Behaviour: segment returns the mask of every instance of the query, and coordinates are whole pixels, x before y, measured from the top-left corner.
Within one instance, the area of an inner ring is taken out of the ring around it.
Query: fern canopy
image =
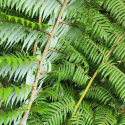
[[[0,0],[0,125],[78,125],[125,125],[125,66],[125,4],[124,0]]]

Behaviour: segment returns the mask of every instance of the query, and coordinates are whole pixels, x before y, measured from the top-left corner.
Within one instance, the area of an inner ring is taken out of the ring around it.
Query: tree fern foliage
[[[65,0],[0,0],[0,125],[81,125],[125,125],[125,42],[125,2],[122,0],[66,0],[67,4],[65,6]],[[43,62],[41,71],[38,71],[42,60]],[[47,52],[46,49],[49,40],[51,40]],[[35,85],[36,79],[38,79],[37,87]],[[27,117],[24,121],[23,118],[27,113]],[[32,103],[30,108],[29,104],[30,100]],[[59,21],[59,26],[55,23]],[[46,50],[45,59],[44,58],[44,53]],[[34,94],[34,97],[32,101],[32,94]],[[60,10],[64,7],[64,11]],[[54,34],[51,33],[55,30]]]

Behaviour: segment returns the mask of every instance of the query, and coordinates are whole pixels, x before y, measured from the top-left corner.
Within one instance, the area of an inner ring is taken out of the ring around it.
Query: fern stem
[[[36,125],[37,125],[37,123],[34,116],[32,115],[34,119]]]
[[[21,49],[15,46],[12,47],[15,48],[20,51],[21,51]]]
[[[56,0],[62,5],[63,7],[63,4],[60,0]]]
[[[37,46],[35,45],[33,53],[33,57],[36,53]],[[42,16],[41,14],[39,21],[39,24],[41,24]],[[35,44],[37,42],[37,38],[36,37]],[[44,2],[44,0],[42,4],[43,6]]]
[[[73,117],[74,116],[80,104],[87,92],[92,83],[96,76],[99,70],[98,68],[95,73],[87,86],[81,97],[79,101],[75,107],[75,109],[73,113]]]
[[[3,79],[6,87],[7,87],[7,82],[5,76]]]
[[[119,66],[123,61],[124,63],[124,58],[122,61],[121,60],[117,66],[118,68]]]
[[[1,110],[2,103],[4,99],[4,98],[3,96],[0,104],[0,108]],[[0,82],[0,86],[3,90],[4,89],[1,83]]]
[[[33,57],[36,53],[37,46],[35,45],[33,53]],[[37,39],[35,39],[35,44],[37,41]]]
[[[65,0],[65,1],[59,15],[55,25],[49,39],[48,40],[45,48],[43,53],[42,58],[40,62],[36,77],[34,85],[35,85],[32,90],[31,96],[28,106],[29,104],[29,108],[26,112],[26,115],[25,113],[20,123],[20,125],[24,125],[23,124],[28,116],[29,112],[30,109],[34,99],[36,91],[36,89],[40,75],[40,73],[42,69],[43,63],[48,50],[49,46],[54,35],[60,22],[60,20],[63,14],[65,8],[67,4],[68,0]]]
[[[116,43],[118,44],[125,47],[125,45],[122,43]]]
[[[61,23],[74,27],[78,28],[83,34],[82,28],[81,30],[78,26],[76,26],[71,24],[64,21],[60,21],[60,23]]]
[[[41,76],[42,74],[49,75],[48,73],[40,72]]]
[[[66,54],[63,52],[58,51],[54,49],[48,48],[48,50],[58,53],[60,53],[65,54],[66,57]]]

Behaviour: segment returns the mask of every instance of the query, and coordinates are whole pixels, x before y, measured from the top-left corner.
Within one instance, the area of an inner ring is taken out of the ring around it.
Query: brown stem
[[[19,50],[20,52],[21,50],[21,49],[15,46],[12,47],[15,48]]]
[[[40,75],[40,73],[42,69],[43,63],[48,50],[49,46],[54,35],[60,22],[60,20],[64,11],[65,8],[68,1],[69,0],[65,0],[65,1],[59,15],[55,25],[49,39],[48,40],[48,41],[44,50],[42,58],[40,62],[40,63],[36,77],[34,85],[35,85],[33,88],[31,95],[31,97],[29,103],[29,108],[26,112],[26,115],[25,113],[20,123],[20,125],[24,125],[23,124],[28,116],[29,112],[30,109],[34,99],[36,91],[36,89]]]
[[[37,46],[34,47],[33,55],[37,54],[36,53]],[[41,16],[39,20],[39,25],[41,23],[42,15]],[[35,41],[36,44],[37,40],[37,38]]]
[[[5,87],[7,87],[7,83],[5,77],[3,78],[5,85]]]
[[[82,33],[83,34],[82,28],[81,30],[78,26],[76,26],[71,24],[64,21],[60,21],[60,23],[61,23],[74,27],[78,28]]]
[[[33,55],[37,54],[36,53],[37,46],[34,47]],[[42,14],[39,20],[39,24],[41,24],[42,16]],[[35,41],[36,44],[37,40],[37,38]],[[43,6],[44,2],[44,0],[42,4]]]
[[[61,52],[54,49],[48,48],[48,50],[58,53],[61,53],[67,55],[63,52]]]
[[[63,4],[60,0],[56,0],[62,5],[63,7]]]
[[[49,75],[48,73],[40,72],[41,76],[42,74]]]
[[[2,97],[2,100],[0,104],[0,108],[1,110],[2,103],[4,99],[4,97]],[[4,89],[1,83],[0,84],[1,88]]]
[[[36,53],[37,46],[35,45],[33,53],[33,57]],[[35,44],[37,41],[37,39],[35,39]]]

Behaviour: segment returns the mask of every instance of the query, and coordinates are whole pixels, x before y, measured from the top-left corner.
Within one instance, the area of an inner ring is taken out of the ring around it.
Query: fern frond
[[[51,1],[49,0],[46,1],[44,5],[44,0],[36,0],[32,1],[32,0],[27,1],[23,0],[22,1],[18,0],[17,1],[13,0],[4,2],[3,0],[1,2],[0,0],[0,4],[1,8],[11,8],[11,9],[15,8],[15,10],[23,13],[26,15],[27,15],[33,18],[34,16],[41,17],[41,15],[43,15],[43,19],[45,19],[54,11],[55,11],[59,12],[61,7],[60,3],[57,1],[56,0],[52,1],[52,7],[50,4]],[[58,8],[55,7],[58,6]],[[51,10],[50,8],[51,6]]]
[[[125,26],[125,20],[124,22],[125,13],[125,9],[124,11],[125,5],[125,3],[121,0],[115,0],[109,1],[111,0],[105,0],[104,2],[104,6],[109,12],[110,10],[111,16],[112,14],[114,18],[115,17],[116,20],[119,21],[120,24],[122,24],[122,26]]]
[[[95,109],[94,118],[94,124],[97,125],[102,125],[103,124],[108,125],[112,125],[117,124],[117,121],[115,116],[113,116],[113,114],[112,110],[107,107],[99,106]]]
[[[77,114],[78,113],[79,115],[79,113],[83,115],[84,115],[84,121],[85,125],[91,125],[93,121],[93,113],[94,113],[90,106],[84,101],[83,102],[79,107],[76,113]]]
[[[121,114],[120,114],[117,119],[118,119],[117,125],[125,125],[125,115]]]
[[[15,69],[18,63],[21,69],[24,61],[27,65],[28,67],[29,65],[29,63],[35,61],[33,60],[37,61],[37,58],[34,56],[27,56],[27,58],[24,57],[21,53],[17,52],[16,51],[16,55],[12,54],[3,56],[4,57],[0,57],[1,63],[1,67],[2,65],[6,60],[8,64],[8,68],[11,67],[9,66],[13,64],[14,68]]]
[[[13,87],[3,88],[5,89],[0,88],[0,92],[1,104],[3,101],[5,105],[6,104],[7,107],[9,103],[10,101],[12,106],[13,106],[14,102],[16,101],[16,104],[19,100],[21,102],[26,100],[28,96],[28,93],[30,93],[30,86],[26,85],[26,86],[17,87]],[[11,100],[12,96],[14,96],[11,102],[10,100]]]
[[[50,125],[64,125],[68,124],[75,125],[73,124],[90,125],[100,125],[104,124],[107,125],[124,124],[125,118],[124,118],[125,84],[125,40],[124,28],[125,24],[124,18],[125,14],[124,10],[125,4],[122,0],[0,0],[0,78],[0,124],[16,124],[39,125],[43,124]],[[35,56],[33,53],[35,49],[36,51]],[[110,13],[113,17],[109,17]],[[82,100],[85,96],[85,101]]]
[[[103,39],[107,41],[108,41],[108,37],[112,32],[113,34],[113,30],[110,28],[111,26],[110,22],[105,16],[95,9],[93,8],[89,8],[89,15],[88,13],[88,9],[86,8],[82,9],[82,10],[81,12],[81,8],[78,8],[75,13],[73,12],[72,11],[69,17],[69,18],[73,19],[72,18],[76,20],[78,22],[84,25],[84,23],[87,28],[87,24],[86,26],[87,23],[90,29],[91,26],[91,31],[92,31],[91,33],[92,37],[99,39],[97,40]]]
[[[104,78],[108,76],[109,76],[109,81],[114,87],[115,85],[116,93],[121,95],[119,96],[124,100],[125,95],[124,92],[124,86],[123,88],[125,79],[125,74],[121,71],[114,65],[112,64],[114,63],[109,62],[105,62],[100,65],[100,70],[101,74],[105,77]],[[102,70],[103,68],[103,72]]]
[[[75,125],[73,124],[78,125],[85,125],[84,119],[84,115],[79,113],[77,113],[74,117],[73,115],[71,119],[70,117],[70,123],[67,125]]]
[[[63,93],[64,98],[65,97],[69,97],[70,96],[74,98],[76,100],[77,100],[79,95],[78,96],[78,91],[73,88],[73,87],[67,85],[63,85],[62,83]]]
[[[56,65],[57,69],[56,71],[52,71],[52,73],[56,73],[52,75],[54,76],[51,76],[51,78],[56,76],[58,79],[58,81],[64,80],[68,80],[68,79],[73,81],[74,82],[75,82],[79,85],[87,84],[86,83],[90,78],[85,71],[80,65],[76,65],[72,63],[64,63],[64,64],[57,66]]]
[[[123,36],[123,38],[117,43],[112,46],[114,47],[115,45],[114,51],[113,49],[113,54],[116,58],[120,58],[121,60],[124,59],[125,55],[125,44],[124,39],[125,41],[125,36]]]
[[[85,55],[93,61],[98,64],[103,60],[105,56],[108,52],[108,47],[107,49],[104,45],[100,45],[93,41],[88,35],[84,34],[77,28],[75,28],[72,26],[73,27],[69,27],[68,32],[69,34],[67,35],[66,33],[65,38],[66,39],[62,38],[64,39],[60,41],[63,42],[68,42],[70,45],[71,46],[76,50],[81,53],[86,53],[83,55]],[[74,34],[73,36],[71,35]],[[77,31],[77,35],[76,33]],[[58,48],[57,49],[58,51]]]
[[[14,110],[11,109],[12,111],[9,110],[8,112],[4,112],[0,113],[0,124],[6,124],[4,125],[11,124],[12,124],[12,122],[15,124],[19,124],[20,119],[22,116],[24,112],[25,109],[26,111],[26,108],[22,106],[23,107],[18,108]]]
[[[26,19],[19,17],[7,15],[6,14],[1,12],[0,15],[0,21],[5,21],[18,23],[24,26],[24,25],[32,28],[32,29],[35,28],[39,30],[41,30],[43,26],[46,28],[50,28],[50,26],[46,24],[40,23],[41,24],[33,22],[32,22]]]
[[[1,26],[0,32],[1,32],[0,38],[1,38],[0,44],[2,44],[6,42],[6,43],[5,47],[9,48],[15,44],[19,43],[21,39],[23,45],[22,46],[22,51],[26,46],[28,51],[28,49],[29,49],[34,42],[37,37],[38,37],[38,39],[37,43],[38,43],[44,40],[46,42],[44,38],[45,38],[47,34],[47,39],[49,34],[50,33],[43,31],[41,31],[38,27],[33,29],[32,28],[33,25],[33,27],[37,25],[36,23],[32,22],[29,21],[28,24],[29,26],[31,22],[31,27],[26,27],[27,25],[26,23],[26,26],[22,26],[25,25],[26,20],[22,18],[21,20],[19,17],[14,16],[14,19],[13,19],[15,23],[4,20],[1,20],[0,26]],[[17,23],[19,22],[16,22],[15,18],[17,18],[17,21],[19,20],[24,23],[23,24]],[[41,27],[42,25],[43,24],[37,24]],[[8,16],[11,18],[13,18],[13,17]],[[49,27],[46,25],[43,26],[47,27],[45,26]],[[2,30],[3,29],[5,30]],[[30,39],[31,38],[33,39]]]
[[[89,66],[87,62],[85,57],[80,53],[71,45],[70,46],[70,42],[65,40],[63,37],[61,40],[60,38],[58,45],[59,43],[58,48],[60,48],[59,51],[64,52],[66,55],[66,59],[71,63],[80,64],[84,64],[84,67],[89,69]]]
[[[16,55],[12,54],[11,53],[8,57],[7,55],[2,57],[0,57],[1,62],[0,63],[0,75],[7,76],[5,75],[9,74],[9,78],[10,80],[13,76],[14,74],[14,81],[18,76],[18,81],[21,77],[21,79],[25,78],[23,77],[30,72],[30,74],[31,76],[37,67],[38,67],[36,63],[35,63],[37,60],[38,59],[34,56],[30,56],[24,57],[21,53],[17,52],[16,51]],[[32,68],[29,67],[32,66]]]
[[[99,101],[105,105],[106,104],[113,103],[113,102],[115,99],[106,88],[99,86],[95,86],[97,87],[92,86],[92,88],[91,86],[87,93],[85,97],[85,98],[89,99],[87,98],[91,98]],[[81,94],[83,93],[82,91]]]
[[[46,115],[43,116],[43,122],[47,125],[52,125],[50,124],[58,125],[63,123],[63,121],[65,121],[68,114],[68,112],[72,112],[73,111],[73,107],[75,104],[74,100],[70,98],[67,98],[63,99],[64,100],[58,102],[54,102],[50,104],[50,108],[48,108],[48,110],[46,114]]]

